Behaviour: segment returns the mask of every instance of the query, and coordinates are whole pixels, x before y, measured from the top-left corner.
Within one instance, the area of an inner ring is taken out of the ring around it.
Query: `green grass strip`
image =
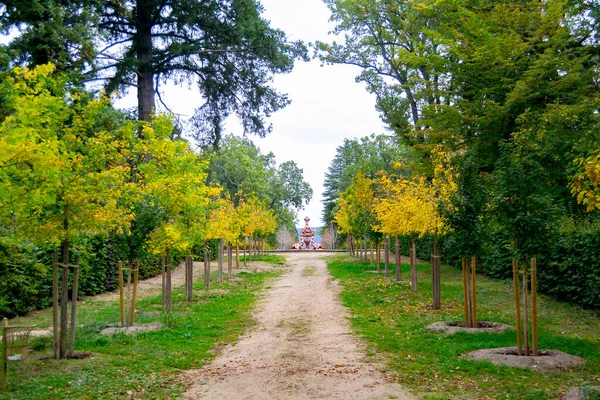
[[[194,302],[185,302],[183,288],[176,288],[173,293],[173,309],[171,313],[163,313],[161,305],[161,297],[142,298],[137,304],[136,325],[157,322],[164,324],[167,328],[130,335],[120,334],[109,336],[103,335],[99,332],[107,326],[114,325],[120,321],[118,303],[90,299],[80,303],[76,336],[76,352],[93,352],[93,358],[57,361],[52,359],[40,360],[38,356],[52,353],[52,338],[31,339],[30,344],[35,350],[26,361],[9,363],[8,391],[0,394],[0,398],[17,399],[104,399],[127,398],[177,398],[185,389],[179,377],[181,371],[200,368],[212,359],[219,345],[235,342],[241,333],[252,323],[251,316],[259,292],[269,280],[280,274],[281,270],[264,273],[240,273],[235,275],[233,280],[220,285],[216,282],[216,274],[212,274],[211,291],[205,292],[199,280],[194,286]],[[42,327],[51,325],[51,309],[34,314],[30,320]],[[28,323],[27,318],[22,318],[19,323]]]
[[[399,382],[424,399],[557,399],[560,393],[574,386],[600,385],[600,319],[594,313],[578,309],[543,296],[538,300],[540,349],[558,350],[584,358],[587,362],[568,371],[542,373],[526,369],[496,366],[488,362],[471,361],[460,358],[462,354],[479,349],[516,346],[516,331],[511,329],[502,333],[464,333],[446,335],[429,331],[425,327],[432,322],[464,319],[462,304],[462,282],[460,270],[442,267],[442,310],[432,310],[431,270],[429,265],[418,265],[419,293],[411,293],[409,265],[402,266],[403,281],[395,282],[393,277],[387,278],[381,274],[374,273],[368,263],[347,262],[338,258],[330,258],[329,271],[342,284],[341,300],[351,311],[353,328],[368,343],[368,355],[381,362],[396,376]],[[478,276],[478,320],[507,323],[514,326],[515,321],[512,288],[512,282],[493,280]]]

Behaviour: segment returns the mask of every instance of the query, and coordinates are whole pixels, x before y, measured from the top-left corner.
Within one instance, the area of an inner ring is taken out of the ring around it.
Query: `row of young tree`
[[[85,256],[90,265],[89,238],[104,238],[109,249],[112,241],[125,241],[129,251],[121,255],[126,263],[133,263],[145,251],[165,258],[166,277],[170,279],[170,254],[208,256],[203,252],[208,242],[218,240],[237,247],[247,238],[265,238],[275,232],[279,219],[282,226],[293,224],[294,212],[289,206],[299,207],[310,198],[311,189],[302,178],[302,172],[292,161],[275,167],[272,155],[265,156],[248,140],[229,137],[220,151],[195,152],[187,141],[172,137],[173,121],[165,116],[156,116],[151,123],[132,120],[113,108],[109,96],[96,97],[83,90],[71,87],[66,76],[55,71],[54,65],[50,64],[31,69],[18,67],[2,77],[1,87],[4,119],[0,123],[0,243],[3,255],[1,273],[4,282],[0,305],[4,315],[27,311],[27,296],[44,297],[45,288],[51,288],[54,305],[58,306],[59,282],[57,269],[62,268],[59,357],[66,357],[66,328],[68,289],[72,288],[71,300],[76,304],[80,265],[72,253]],[[61,262],[45,262],[43,254],[56,252],[61,247]],[[241,161],[252,163],[262,158],[269,162],[253,164],[254,168],[235,170]],[[253,153],[246,161],[239,152]],[[35,275],[45,283],[28,280]],[[289,185],[284,188],[278,184],[285,180]],[[26,305],[24,309],[16,307],[20,303]]]
[[[324,62],[355,65],[363,69],[358,77],[377,98],[377,108],[393,135],[346,141],[339,149],[326,177],[324,222],[337,221],[341,229],[354,235],[409,234],[429,238],[438,233],[446,263],[460,267],[462,259],[479,258],[478,267],[491,275],[507,278],[512,275],[511,260],[515,258],[522,267],[533,257],[537,257],[540,289],[592,308],[598,308],[600,292],[596,287],[600,277],[597,246],[600,236],[600,185],[599,162],[600,158],[599,31],[600,11],[595,2],[553,0],[545,2],[529,1],[471,2],[454,0],[429,2],[362,0],[327,0],[339,33],[344,33],[343,43],[319,43],[316,50]],[[437,182],[440,170],[454,182],[444,178],[444,194]],[[366,187],[373,189],[375,201],[367,202]],[[420,254],[428,260],[432,250]],[[414,199],[397,203],[400,198]]]

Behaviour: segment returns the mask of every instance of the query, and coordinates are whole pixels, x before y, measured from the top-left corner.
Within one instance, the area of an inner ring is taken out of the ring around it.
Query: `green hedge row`
[[[52,261],[54,249],[41,248],[28,244],[14,244],[0,238],[0,309],[0,318],[22,315],[28,312],[50,306],[52,302]],[[80,265],[79,296],[88,296],[116,290],[118,286],[118,262],[130,259],[140,260],[140,280],[160,274],[161,268],[161,257],[151,254],[142,247],[133,248],[131,238],[119,235],[112,235],[106,238],[96,236],[88,238],[71,251],[73,261],[76,256],[80,256]],[[172,265],[177,265],[183,260],[184,254],[172,251]],[[211,259],[216,259],[217,241],[210,241]],[[203,256],[200,248],[194,248],[193,254],[194,260],[202,260]]]

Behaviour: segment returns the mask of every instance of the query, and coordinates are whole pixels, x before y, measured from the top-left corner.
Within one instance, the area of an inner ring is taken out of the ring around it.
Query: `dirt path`
[[[341,306],[337,296],[338,288],[331,280],[321,253],[303,253],[290,254],[287,261],[292,270],[277,281],[261,301],[255,317],[257,324],[244,335],[236,345],[228,347],[213,363],[200,370],[188,372],[186,376],[191,385],[183,398],[191,399],[412,399],[401,386],[382,374],[376,365],[365,363],[361,343],[351,334],[347,310]]]

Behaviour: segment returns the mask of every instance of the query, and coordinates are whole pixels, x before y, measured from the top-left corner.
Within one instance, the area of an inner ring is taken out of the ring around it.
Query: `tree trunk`
[[[247,241],[248,241],[247,237],[244,237],[243,248],[243,258],[244,266],[247,267],[247,251],[246,253],[247,245]]]
[[[239,239],[236,239],[236,257],[235,255],[236,263],[236,269],[240,270],[240,254],[239,243]],[[230,279],[231,277],[231,273],[229,277]]]
[[[152,53],[153,49],[152,36],[152,26],[153,22],[152,7],[149,7],[147,0],[137,0],[136,8],[137,12],[136,21],[136,32],[133,37],[133,45],[135,49],[138,63],[137,76],[138,120],[150,122],[152,115],[155,111],[155,94],[153,76],[153,62]]]

